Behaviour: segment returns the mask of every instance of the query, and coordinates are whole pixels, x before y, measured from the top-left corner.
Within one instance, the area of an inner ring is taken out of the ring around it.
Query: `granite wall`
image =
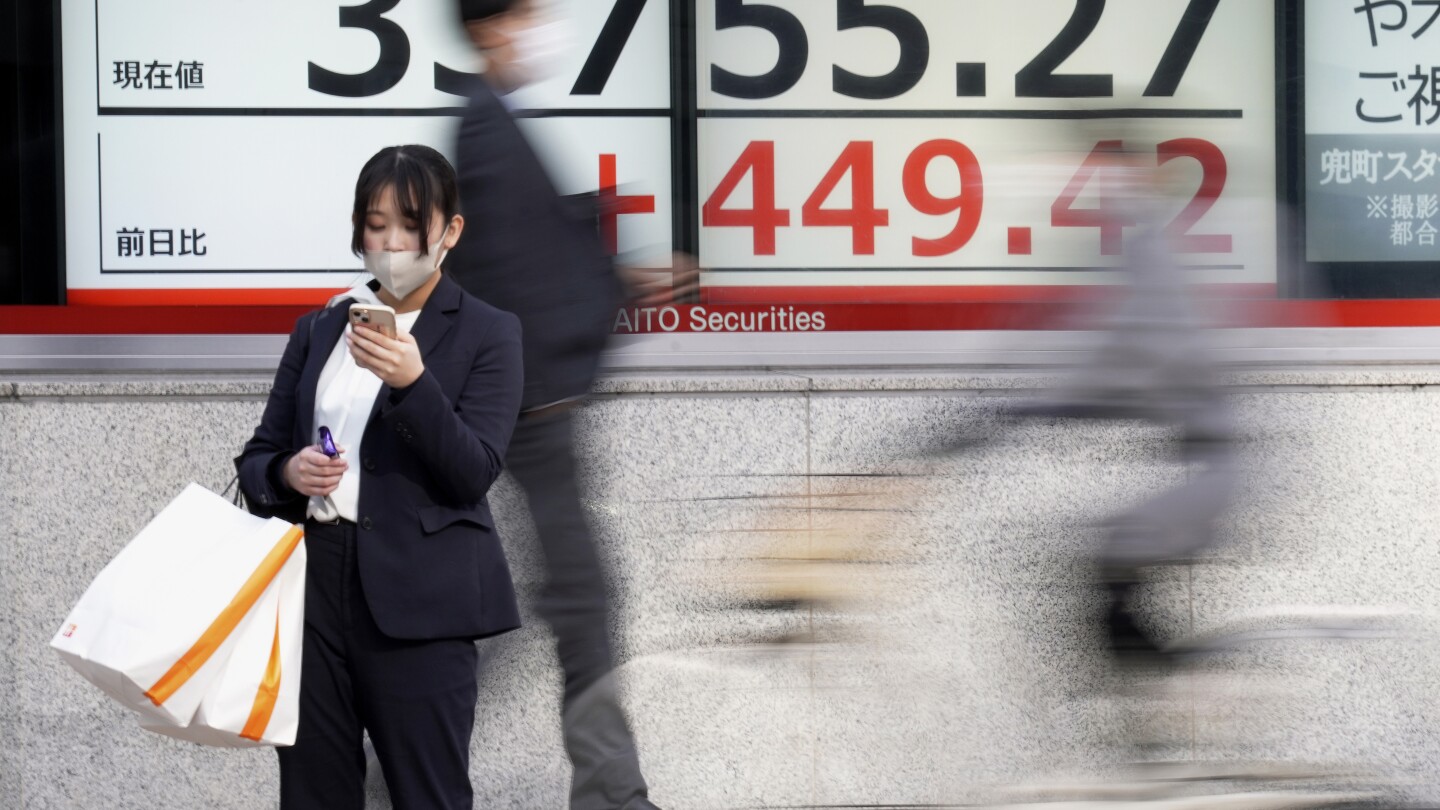
[[[998,408],[1041,380],[1026,374],[907,373],[635,374],[612,378],[580,415],[580,449],[589,464],[590,511],[613,569],[620,675],[655,801],[667,808],[929,804],[983,801],[1000,788],[1056,778],[1101,778],[1136,753],[1120,744],[1134,728],[1134,688],[1099,656],[1098,595],[1085,586],[1099,517],[1183,477],[1166,430],[1137,423],[1033,422],[999,432]],[[1310,606],[1394,610],[1357,639],[1284,639],[1208,663],[1165,694],[1145,697],[1145,720],[1173,758],[1348,763],[1405,779],[1409,795],[1432,795],[1440,758],[1440,655],[1427,635],[1440,606],[1440,467],[1434,460],[1440,369],[1378,369],[1244,374],[1233,396],[1245,428],[1246,483],[1219,558],[1157,572],[1145,593],[1144,623],[1173,639],[1234,625],[1240,615]],[[0,687],[0,795],[25,808],[255,808],[275,805],[276,775],[271,752],[204,749],[146,733],[47,650],[48,640],[93,575],[189,480],[222,488],[233,456],[261,412],[267,382],[256,378],[13,378],[0,382]],[[472,755],[478,807],[563,808],[568,770],[558,739],[558,675],[546,634],[527,607],[525,630],[483,645],[487,661]],[[522,594],[534,594],[540,574],[531,531],[513,483],[506,478],[491,497]],[[797,581],[818,583],[828,598],[802,610],[765,610],[758,602]],[[754,557],[783,557],[796,548],[834,552],[835,559],[795,570],[755,566]],[[966,437],[990,439],[962,453],[924,457],[938,442]]]

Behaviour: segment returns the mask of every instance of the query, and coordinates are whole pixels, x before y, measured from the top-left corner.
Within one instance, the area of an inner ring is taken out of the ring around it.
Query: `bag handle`
[[[221,497],[228,497],[234,506],[244,509],[243,499],[243,495],[238,485],[239,474],[237,472],[221,493]],[[230,495],[232,488],[234,492],[233,496]]]

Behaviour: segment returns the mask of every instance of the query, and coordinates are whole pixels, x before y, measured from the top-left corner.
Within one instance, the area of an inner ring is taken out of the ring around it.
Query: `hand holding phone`
[[[352,322],[357,325],[352,334],[346,336],[346,341],[352,357],[357,365],[372,372],[391,388],[404,388],[414,383],[424,371],[424,363],[415,337],[409,333],[389,334],[394,331],[393,327],[387,332],[372,326],[383,313],[372,305],[354,305],[369,308],[369,329],[358,328],[364,322],[354,306],[351,311]]]
[[[396,314],[393,308],[382,304],[353,303],[349,309],[349,318],[352,328],[358,329],[362,327],[372,328],[392,339],[396,338],[398,332]]]

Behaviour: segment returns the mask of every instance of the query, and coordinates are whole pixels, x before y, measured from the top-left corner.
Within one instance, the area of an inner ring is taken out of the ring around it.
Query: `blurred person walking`
[[[1019,409],[1020,414],[1103,419],[1138,419],[1175,428],[1179,441],[1179,460],[1186,470],[1183,482],[1107,518],[1103,525],[1105,539],[1096,560],[1107,603],[1105,618],[1106,637],[1114,660],[1121,665],[1167,663],[1164,644],[1135,620],[1133,608],[1146,568],[1187,563],[1215,548],[1219,541],[1219,524],[1230,506],[1238,486],[1237,428],[1220,375],[1222,367],[1212,340],[1212,327],[1181,267],[1162,219],[1169,193],[1139,152],[1128,151],[1117,139],[1102,177],[1115,225],[1134,229],[1125,239],[1122,273],[1124,284],[1120,300],[1092,325],[1102,335],[1098,349],[1074,370],[1067,383]]]
[[[606,575],[583,510],[573,434],[573,410],[589,391],[624,291],[612,260],[602,252],[593,202],[561,196],[507,108],[509,94],[543,77],[547,63],[562,51],[556,24],[529,0],[458,0],[466,34],[485,57],[485,73],[472,83],[456,149],[463,210],[473,231],[454,256],[453,274],[467,290],[518,316],[522,322],[525,378],[522,412],[505,463],[526,494],[548,576],[536,609],[552,628],[564,677],[562,732],[573,770],[570,798],[572,810],[643,810],[650,807],[633,736],[618,700],[610,639]]]

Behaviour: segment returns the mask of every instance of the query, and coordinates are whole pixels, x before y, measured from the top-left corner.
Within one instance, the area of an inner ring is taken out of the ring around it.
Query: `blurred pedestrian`
[[[454,277],[473,294],[520,317],[524,331],[525,384],[521,416],[505,463],[526,494],[548,575],[537,609],[553,630],[565,679],[561,729],[573,769],[570,801],[573,810],[651,809],[631,729],[620,707],[613,672],[606,576],[583,509],[573,436],[574,409],[590,390],[624,290],[613,263],[602,250],[593,200],[562,197],[511,115],[508,96],[548,73],[547,61],[561,54],[556,24],[529,0],[459,0],[467,36],[485,56],[485,74],[473,82],[456,149],[463,211],[476,230],[454,259]]]
[[[1211,340],[1212,331],[1178,262],[1163,220],[1169,191],[1157,181],[1155,169],[1143,160],[1154,153],[1127,151],[1117,138],[1102,175],[1110,218],[1116,228],[1128,228],[1121,270],[1124,282],[1119,299],[1094,325],[1102,338],[1096,351],[1074,369],[1067,382],[1019,409],[1024,414],[1113,419],[1141,419],[1177,429],[1184,482],[1110,517],[1104,522],[1105,540],[1097,556],[1100,581],[1106,592],[1105,634],[1116,661],[1122,664],[1164,662],[1163,644],[1134,620],[1133,605],[1146,568],[1192,561],[1218,544],[1218,525],[1231,504],[1237,484],[1236,427],[1219,375],[1221,367]]]

